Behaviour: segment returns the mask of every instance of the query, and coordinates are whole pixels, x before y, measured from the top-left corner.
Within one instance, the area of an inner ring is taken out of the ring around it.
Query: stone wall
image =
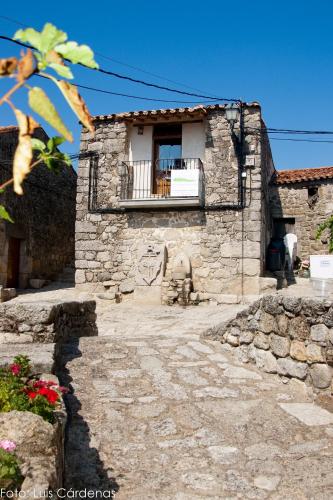
[[[111,213],[106,213],[108,209],[117,209],[119,205],[119,164],[128,158],[128,134],[126,122],[116,118],[96,120],[96,132],[94,136],[84,130],[81,137],[81,152],[90,152],[96,154],[96,159],[82,159],[79,164],[78,179],[76,235],[76,285],[81,288],[96,291],[104,290],[103,282],[110,290],[129,293],[134,289],[139,247],[143,244],[165,244],[167,252],[167,271],[179,252],[186,252],[191,262],[194,291],[206,294],[242,294],[260,294],[259,277],[264,253],[261,241],[262,203],[261,185],[262,171],[267,168],[268,155],[263,155],[260,134],[246,133],[244,141],[244,153],[254,156],[255,164],[247,178],[247,205],[245,209],[204,210],[196,209],[185,211],[175,209]],[[239,174],[235,143],[232,139],[229,125],[225,118],[225,109],[209,109],[205,119],[206,138],[204,167],[205,183],[205,205],[223,204],[236,205],[239,200]],[[95,160],[99,166],[95,181],[96,188],[95,209],[88,211],[89,164]],[[246,127],[262,128],[260,106],[250,105],[244,109],[244,122]]]
[[[21,472],[24,478],[23,482],[21,486],[20,495],[28,500],[37,499],[42,500],[50,495],[50,491],[55,492],[63,487],[64,471],[64,455],[65,427],[67,419],[66,413],[64,408],[55,411],[55,416],[56,420],[54,424],[48,422],[38,415],[27,411],[13,411],[5,413],[0,413],[0,439],[8,439],[16,443],[16,447],[15,453],[19,460]],[[55,379],[55,375],[51,375],[50,379]]]
[[[8,270],[9,238],[20,239],[19,287],[24,288],[28,286],[30,278],[55,279],[58,273],[69,263],[74,260],[75,201],[76,189],[76,174],[72,167],[64,167],[58,175],[51,172],[42,164],[34,169],[23,184],[24,196],[16,196],[10,186],[0,198],[0,202],[5,205],[8,211],[14,220],[13,224],[0,220],[0,285],[7,286]],[[0,183],[11,177],[13,155],[17,144],[17,131],[16,126],[8,129],[0,131]],[[35,135],[45,142],[48,138],[42,129],[37,129]]]
[[[64,341],[70,337],[77,337],[97,335],[95,307],[96,303],[92,301],[86,301],[58,302],[52,301],[46,302],[16,302],[10,301],[6,303],[0,304],[0,344],[5,343],[17,343],[21,344],[34,342],[43,343],[55,343]]]
[[[295,232],[298,238],[297,247],[297,255],[302,259],[308,259],[310,254],[324,254],[328,253],[328,234],[323,234],[321,240],[316,240],[315,235],[319,224],[332,214],[333,210],[333,181],[328,179],[315,182],[306,182],[291,184],[275,185],[271,186],[270,193],[270,202],[271,214],[273,218],[295,218]],[[318,187],[318,197],[312,201],[308,194],[308,188]]]
[[[332,391],[333,361],[333,302],[304,298],[288,297],[290,296],[276,295],[268,295],[257,301],[248,308],[238,313],[236,318],[225,324],[220,325],[206,332],[205,336],[227,343],[235,348],[239,357],[242,361],[255,363],[258,367],[269,373],[276,373],[283,376],[304,380],[318,390]]]

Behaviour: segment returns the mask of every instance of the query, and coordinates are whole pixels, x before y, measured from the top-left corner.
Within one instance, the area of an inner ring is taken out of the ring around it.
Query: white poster
[[[333,279],[333,255],[310,255],[310,270],[311,278],[328,279]]]
[[[193,169],[189,170],[181,169],[171,170],[171,197],[195,197],[199,196],[199,176],[200,172],[199,169]]]

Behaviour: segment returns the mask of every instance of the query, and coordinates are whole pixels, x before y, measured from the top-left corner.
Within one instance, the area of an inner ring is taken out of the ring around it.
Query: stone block
[[[245,258],[243,261],[243,271],[246,276],[258,276],[260,273],[260,260],[258,259],[253,259]]]
[[[303,380],[306,378],[308,369],[307,364],[295,361],[289,358],[279,358],[277,361],[278,373],[285,376],[294,377]]]
[[[310,333],[310,329],[309,325],[306,321],[305,319],[300,316],[296,316],[298,317],[291,318],[289,322],[289,327],[288,332],[290,337],[294,339],[298,339],[305,340],[309,337]]]
[[[276,317],[276,319],[278,328],[277,332],[279,335],[286,336],[288,331],[289,324],[289,320],[287,316],[285,314],[281,314]]]
[[[301,311],[302,305],[302,299],[297,297],[288,296],[284,296],[282,299],[282,303],[285,309],[290,312],[297,314]]]
[[[254,338],[254,333],[250,331],[244,331],[242,330],[239,337],[240,343],[241,344],[251,344]]]
[[[121,283],[119,287],[120,292],[125,294],[130,293],[134,291],[134,283],[131,281],[125,281]]]
[[[261,332],[260,332],[256,334],[256,335],[253,342],[255,346],[256,347],[260,349],[267,350],[269,349],[270,345],[270,343],[269,336],[268,336]]]
[[[29,282],[30,287],[34,289],[38,289],[42,288],[45,284],[47,282],[43,279],[30,279]]]
[[[306,346],[306,351],[307,359],[308,363],[321,363],[325,362],[325,360],[323,356],[322,349],[320,345],[312,343],[311,343]]]
[[[298,361],[306,361],[307,359],[307,355],[306,348],[304,342],[299,341],[294,339],[291,343],[290,350],[290,356],[294,359]]]
[[[270,351],[267,351],[259,349],[254,349],[254,359],[257,366],[259,368],[268,373],[277,373],[278,369],[277,361],[276,359]]]
[[[316,324],[311,327],[310,332],[310,336],[311,340],[319,342],[326,342],[329,336],[329,329],[323,324]]]
[[[310,374],[313,385],[317,388],[322,389],[328,388],[330,386],[332,379],[332,368],[325,364],[313,364],[310,369]]]
[[[277,333],[278,329],[276,320],[274,316],[263,311],[262,312],[260,316],[259,326],[259,330],[267,334],[272,333]]]
[[[270,347],[273,354],[279,357],[285,357],[289,355],[290,344],[290,340],[287,338],[274,334],[273,333],[270,337]]]

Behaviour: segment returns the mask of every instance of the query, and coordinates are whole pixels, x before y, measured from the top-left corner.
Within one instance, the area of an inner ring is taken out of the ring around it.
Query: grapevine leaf
[[[41,33],[41,39],[40,52],[46,53],[54,48],[55,46],[64,42],[67,40],[67,34],[62,31],[57,29],[54,25],[50,23],[46,23]]]
[[[26,53],[19,62],[18,65],[18,81],[22,82],[23,81],[30,77],[35,71],[36,67],[36,61],[34,56],[31,50],[29,48]]]
[[[49,66],[51,68],[55,71],[61,76],[65,78],[72,79],[73,79],[73,74],[70,68],[65,65],[60,64],[56,63],[50,63]]]
[[[30,45],[38,50],[41,50],[41,33],[37,32],[35,29],[31,28],[26,28],[28,29],[21,29],[16,32],[14,36],[15,41],[16,40],[20,40],[22,42],[26,42],[30,44]]]
[[[47,146],[50,153],[53,153],[57,146],[61,144],[65,141],[64,137],[55,136],[55,137],[50,138],[47,143]]]
[[[31,141],[33,150],[44,151],[46,149],[46,145],[40,140],[36,138],[32,138]]]
[[[88,110],[84,101],[78,92],[77,88],[73,85],[63,80],[59,81],[54,79],[54,81],[61,91],[70,106],[79,119],[82,123],[90,132],[94,133],[94,128],[91,116]]]
[[[13,73],[16,69],[17,68],[18,62],[17,58],[13,57],[9,58],[3,59],[0,59],[0,76],[7,76]]]
[[[29,90],[29,106],[54,128],[64,136],[68,141],[73,142],[73,138],[72,135],[66,127],[60,117],[56,109],[46,94],[40,87],[34,87]]]
[[[78,45],[77,42],[70,41],[65,43],[60,44],[55,47],[56,52],[62,55],[63,58],[67,59],[73,63],[77,63],[81,64],[90,68],[99,68],[98,64],[94,61],[94,54],[90,47],[86,45]]]
[[[9,222],[13,223],[14,222],[9,214],[3,205],[0,205],[0,218],[1,218],[8,221]]]
[[[17,147],[14,156],[13,167],[14,189],[15,193],[21,195],[23,194],[22,183],[25,178],[31,170],[31,161],[33,156],[31,139],[31,135],[38,124],[33,119],[28,117],[18,109],[14,108],[15,114],[19,128],[18,146]]]

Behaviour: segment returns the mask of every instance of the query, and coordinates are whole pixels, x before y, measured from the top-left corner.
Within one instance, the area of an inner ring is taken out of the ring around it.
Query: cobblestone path
[[[116,500],[157,499],[284,499],[293,500],[310,499],[321,500],[333,499],[333,414],[313,402],[312,394],[303,383],[283,381],[275,376],[262,373],[252,366],[240,364],[227,347],[215,342],[200,340],[199,330],[203,328],[202,312],[188,311],[182,316],[181,310],[166,308],[151,313],[124,305],[116,310],[117,305],[105,310],[99,306],[100,337],[81,339],[65,346],[63,354],[66,365],[65,378],[72,383],[73,393],[68,398],[70,417],[66,459],[68,488],[116,489]],[[215,315],[215,308],[206,308],[206,316]]]

